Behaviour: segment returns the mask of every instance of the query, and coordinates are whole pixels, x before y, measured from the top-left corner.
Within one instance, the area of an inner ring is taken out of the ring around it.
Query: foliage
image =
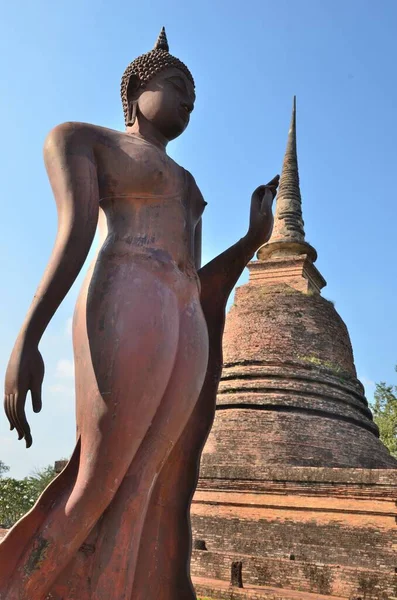
[[[56,475],[52,465],[40,470],[37,470],[31,475],[22,480],[18,480],[11,478],[4,478],[0,479],[0,526],[6,528],[10,527],[29,510],[30,510],[42,492]]]
[[[375,401],[373,407],[374,419],[379,428],[381,441],[386,445],[392,455],[397,458],[397,385],[390,385],[380,381],[376,386],[374,397]]]
[[[0,523],[2,527],[9,528],[32,507],[36,500],[36,496],[27,479],[22,480],[18,480],[10,478],[4,478],[0,480]]]
[[[37,491],[36,492],[37,498],[44,490],[54,478],[56,474],[54,467],[49,465],[42,469],[35,469],[31,475],[26,478],[29,482],[33,490]]]
[[[10,470],[10,467],[6,465],[3,461],[0,460],[0,478],[7,472]]]

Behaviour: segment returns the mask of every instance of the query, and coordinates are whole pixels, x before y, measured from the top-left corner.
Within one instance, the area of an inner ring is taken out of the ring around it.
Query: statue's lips
[[[186,122],[189,120],[190,114],[189,110],[186,108],[182,106],[177,110],[182,117],[185,123]]]

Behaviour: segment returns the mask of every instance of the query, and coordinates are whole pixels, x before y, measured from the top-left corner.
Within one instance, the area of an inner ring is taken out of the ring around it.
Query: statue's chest
[[[114,195],[149,196],[157,197],[172,196],[182,196],[184,192],[185,182],[183,170],[178,167],[165,153],[148,144],[127,144],[108,155],[107,159],[98,177],[101,197]]]

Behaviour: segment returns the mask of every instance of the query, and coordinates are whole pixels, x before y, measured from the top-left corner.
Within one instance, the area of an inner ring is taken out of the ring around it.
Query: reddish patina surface
[[[30,390],[35,410],[40,411],[43,362],[37,346],[45,328],[74,281],[89,251],[98,223],[101,234],[99,249],[87,275],[76,306],[73,328],[76,380],[77,445],[70,462],[43,494],[34,508],[13,527],[0,546],[0,600],[149,600],[193,599],[195,595],[189,576],[190,529],[188,512],[197,479],[199,456],[214,415],[215,397],[221,369],[221,341],[226,300],[240,273],[258,247],[269,238],[273,222],[271,208],[278,181],[259,187],[252,196],[249,232],[238,243],[200,270],[201,218],[205,203],[192,176],[165,154],[166,143],[184,131],[196,98],[191,74],[169,54],[164,33],[152,54],[135,65],[123,89],[127,129],[124,133],[80,123],[68,123],[54,128],[45,144],[45,162],[59,212],[59,230],[53,254],[14,349],[7,369],[5,408],[11,425],[28,446],[33,442],[24,411],[26,396]]]

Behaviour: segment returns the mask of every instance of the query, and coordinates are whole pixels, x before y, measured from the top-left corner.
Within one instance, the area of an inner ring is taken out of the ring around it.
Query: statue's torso
[[[204,209],[204,203],[192,176],[168,157],[164,151],[152,144],[134,136],[107,129],[92,126],[94,135],[94,146],[97,165],[100,207],[104,214],[100,217],[101,227],[101,240],[114,249],[119,246],[124,253],[127,247],[132,254],[140,254],[154,250],[160,250],[183,269],[186,265],[194,264],[194,229]]]

